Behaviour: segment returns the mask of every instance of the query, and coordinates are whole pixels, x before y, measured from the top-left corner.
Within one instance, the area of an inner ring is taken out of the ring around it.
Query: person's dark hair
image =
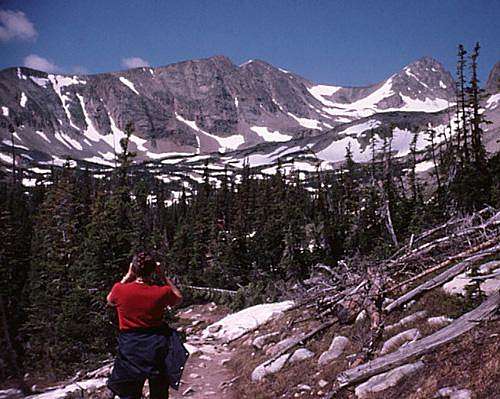
[[[134,273],[137,277],[146,278],[150,277],[153,272],[155,271],[156,267],[156,262],[153,257],[153,256],[145,252],[141,252],[136,254],[133,258],[132,263],[132,269]]]

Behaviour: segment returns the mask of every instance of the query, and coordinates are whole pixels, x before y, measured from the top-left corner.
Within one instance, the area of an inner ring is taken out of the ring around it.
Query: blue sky
[[[261,59],[317,82],[347,85],[363,85],[379,81],[426,54],[438,59],[453,73],[457,43],[463,43],[471,50],[476,40],[481,43],[480,76],[484,81],[494,63],[500,60],[500,0],[439,0],[401,1],[383,0],[376,1],[268,0],[205,0],[155,0],[84,0],[0,0],[0,68],[29,64],[68,73],[77,72],[96,73],[124,69],[124,65],[138,65],[145,63],[155,66],[220,54],[227,55],[237,65],[249,59]]]

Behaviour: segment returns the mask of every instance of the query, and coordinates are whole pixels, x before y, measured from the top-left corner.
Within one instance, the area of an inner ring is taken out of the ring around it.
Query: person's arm
[[[176,302],[172,305],[177,305],[181,303],[183,298],[181,293],[180,291],[173,283],[170,279],[165,277],[165,283],[171,288],[172,292],[176,298],[175,301]]]
[[[124,276],[120,282],[123,284],[130,282],[135,281],[136,277],[134,272],[133,271],[132,267],[132,263],[130,263],[128,271],[125,276]]]
[[[157,274],[161,280],[165,285],[170,287],[171,290],[174,297],[175,297],[173,305],[177,305],[181,303],[183,298],[181,293],[179,289],[175,286],[171,280],[165,276],[165,273],[163,268],[159,262],[157,262],[157,268],[156,270]]]
[[[109,306],[116,307],[116,294],[118,287],[118,283],[116,283],[108,294],[106,298],[108,307]]]

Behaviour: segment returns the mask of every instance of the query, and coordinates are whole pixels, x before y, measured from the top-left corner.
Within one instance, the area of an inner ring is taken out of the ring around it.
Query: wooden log
[[[373,376],[387,371],[407,363],[417,357],[429,352],[442,345],[449,342],[475,327],[478,322],[486,320],[492,317],[500,306],[500,291],[491,296],[479,306],[475,309],[465,314],[447,326],[428,336],[402,347],[398,350],[389,354],[377,358],[369,362],[343,372],[337,377],[340,387],[344,387],[361,382]]]
[[[448,269],[442,273],[427,281],[421,285],[408,292],[391,303],[384,308],[387,313],[398,307],[424,292],[425,292],[445,283],[471,266],[476,263],[499,252],[500,250],[500,244],[499,244],[486,250],[478,254],[472,256]]]
[[[498,236],[494,238],[467,250],[462,252],[455,256],[451,257],[435,266],[425,270],[425,271],[402,282],[386,290],[385,293],[393,292],[402,287],[406,285],[422,278],[441,269],[450,265],[455,261],[458,260],[485,249],[498,242],[499,241]]]

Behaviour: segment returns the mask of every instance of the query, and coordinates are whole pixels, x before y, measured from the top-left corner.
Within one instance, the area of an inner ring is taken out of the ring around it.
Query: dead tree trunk
[[[340,387],[344,387],[361,382],[375,375],[385,372],[401,365],[405,364],[415,358],[429,352],[442,345],[449,342],[475,327],[481,321],[487,320],[495,314],[500,305],[500,293],[496,293],[471,312],[467,313],[456,320],[446,327],[420,340],[402,347],[398,350],[389,354],[375,359],[367,363],[348,370],[340,374],[337,378],[340,384]]]

